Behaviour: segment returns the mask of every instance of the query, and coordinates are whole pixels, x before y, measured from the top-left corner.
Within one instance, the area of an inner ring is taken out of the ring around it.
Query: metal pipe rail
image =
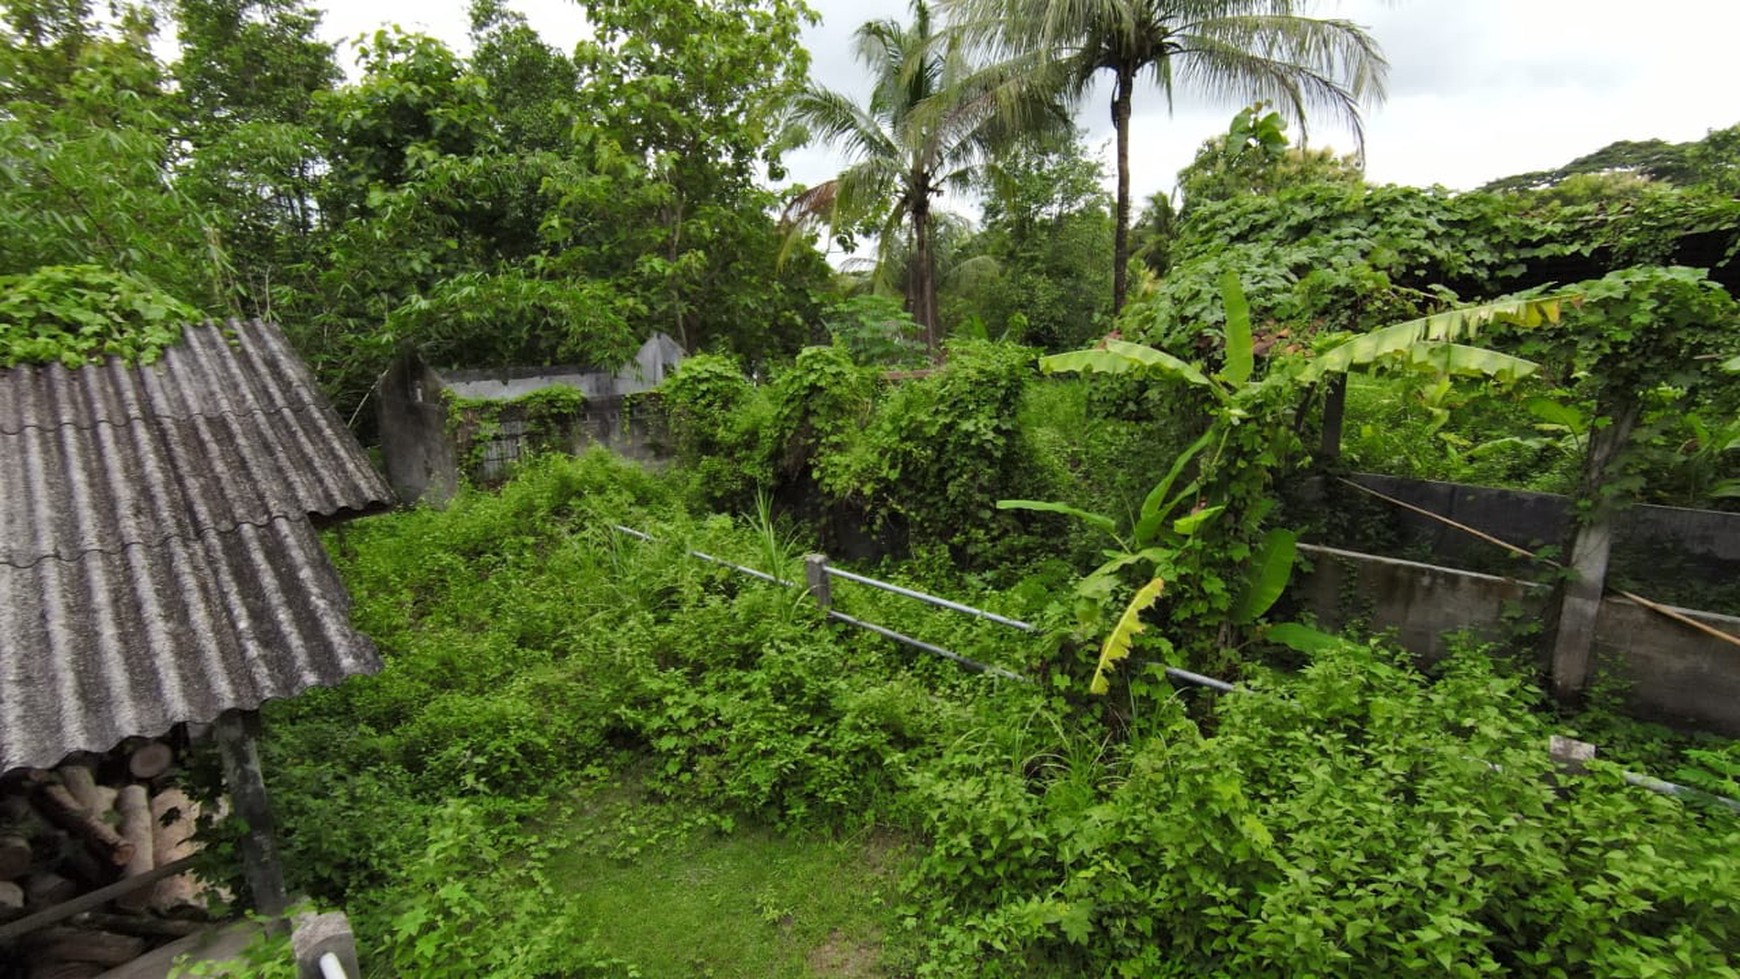
[[[829,608],[825,612],[830,619],[872,632],[898,642],[950,660],[974,671],[1026,683],[1033,683],[1031,679],[1008,670],[980,662],[941,647]],[[797,584],[760,571],[695,550],[685,550],[686,555],[783,587],[796,588]],[[943,603],[990,617],[1034,631],[1034,627],[965,606],[932,596],[928,596],[882,582],[852,574],[852,578],[924,599],[934,599],[933,603]],[[657,542],[651,535],[625,526],[612,524],[612,530],[649,542]]]
[[[1040,629],[1035,625],[891,583],[836,568],[830,564],[824,567],[828,575],[907,597],[929,604],[981,618],[1030,633],[1037,633]]]
[[[830,608],[826,612],[830,619],[875,633],[895,641],[953,661],[971,670],[1025,683],[1034,683],[1031,678],[997,667],[979,662],[946,649],[884,627],[855,618]],[[827,574],[945,608],[973,615],[1029,632],[1038,632],[1036,626],[932,595],[828,566],[823,567]],[[1639,773],[1624,771],[1621,775],[1628,784],[1681,799],[1704,799],[1740,814],[1740,801]],[[1225,693],[1245,692],[1231,683],[1179,668],[1165,667],[1164,672],[1169,678]],[[796,583],[698,551],[689,550],[688,555],[784,587],[799,587]],[[657,540],[646,533],[620,525],[611,525],[614,530],[648,542]]]
[[[795,583],[781,579],[756,569],[741,565],[695,550],[685,550],[686,555],[712,563],[767,582],[785,587],[798,587]],[[624,534],[649,542],[656,542],[656,538],[637,530],[619,525],[611,525],[612,529]]]
[[[893,640],[931,653],[955,662],[975,672],[985,673],[1025,683],[1034,683],[1030,678],[999,667],[981,663],[946,649],[857,618],[829,608],[826,615],[831,619],[869,631]]]

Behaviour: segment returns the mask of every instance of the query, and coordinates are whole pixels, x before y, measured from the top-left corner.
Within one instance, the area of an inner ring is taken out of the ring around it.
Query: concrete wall
[[[1682,508],[1642,505],[1629,508],[1619,517],[1609,577],[1650,598],[1696,603],[1726,614],[1740,614],[1740,604],[1722,589],[1696,587],[1700,582],[1712,585],[1740,580],[1740,514]],[[1558,495],[1360,473],[1352,478],[1365,486],[1530,550],[1564,544],[1570,528],[1570,500]],[[1402,554],[1429,554],[1432,561],[1475,570],[1502,570],[1510,562],[1494,546],[1444,524],[1343,488],[1337,492],[1368,521],[1382,521],[1395,537]]]
[[[448,428],[447,408],[441,397],[442,384],[438,375],[415,356],[401,355],[380,379],[377,395],[377,414],[384,466],[388,480],[401,502],[412,503],[425,498],[438,503],[450,499],[457,490],[459,476],[456,447]]]
[[[1517,623],[1541,618],[1551,592],[1548,586],[1410,561],[1302,544],[1299,551],[1313,564],[1311,571],[1298,575],[1289,589],[1289,600],[1314,612],[1323,626],[1333,630],[1359,619],[1375,630],[1395,629],[1400,645],[1429,662],[1446,654],[1443,634],[1462,630],[1493,641],[1509,636]],[[1621,598],[1605,599],[1597,623],[1597,660],[1629,685],[1626,701],[1636,715],[1670,724],[1740,737],[1740,649]],[[1722,631],[1740,637],[1740,618],[1706,612],[1680,610]]]
[[[439,374],[446,387],[461,399],[512,400],[551,386],[560,385],[578,389],[589,401],[621,397],[655,389],[683,360],[683,350],[669,336],[658,332],[644,343],[633,359],[616,371],[570,366],[515,367],[444,371]]]
[[[382,453],[388,479],[402,501],[441,505],[452,498],[464,478],[487,484],[505,477],[512,465],[531,446],[524,417],[510,404],[504,404],[486,433],[477,412],[450,419],[444,392],[465,400],[507,402],[559,384],[580,390],[587,401],[572,420],[542,423],[536,442],[542,447],[577,453],[600,444],[624,457],[647,465],[661,465],[668,457],[665,417],[659,397],[650,392],[682,361],[682,349],[668,337],[658,333],[644,344],[635,358],[615,372],[566,367],[526,367],[436,372],[407,350],[381,377],[377,404]]]

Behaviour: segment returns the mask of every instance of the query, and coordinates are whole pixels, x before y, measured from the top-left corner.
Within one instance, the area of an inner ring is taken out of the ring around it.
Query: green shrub
[[[1091,731],[1075,730],[1051,749],[986,765],[982,757],[948,762],[918,782],[934,843],[913,883],[915,925],[935,938],[923,975],[1387,975],[1424,970],[1437,974],[1728,975],[1740,918],[1740,823],[1628,788],[1610,766],[1573,778],[1549,774],[1544,724],[1529,710],[1535,692],[1496,672],[1478,651],[1451,660],[1434,683],[1375,647],[1342,643],[1324,651],[1299,675],[1266,677],[1216,703],[1216,732],[1209,738],[1175,706],[1144,722],[1147,733],[1122,747],[1094,750]]]
[[[167,347],[180,340],[182,325],[203,319],[195,309],[167,294],[141,275],[115,272],[88,265],[41,267],[27,274],[0,276],[0,368],[57,362],[71,369],[115,355],[127,364],[153,363]]]

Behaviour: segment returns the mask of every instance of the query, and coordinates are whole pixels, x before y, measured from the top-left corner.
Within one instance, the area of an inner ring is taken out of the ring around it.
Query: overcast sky
[[[1374,181],[1468,189],[1500,176],[1553,167],[1619,139],[1696,140],[1708,130],[1740,123],[1740,85],[1733,80],[1732,43],[1740,33],[1740,3],[1733,0],[1660,0],[1644,5],[1614,0],[1320,0],[1312,14],[1349,19],[1371,30],[1391,63],[1388,101],[1367,114],[1368,177]],[[1170,118],[1159,92],[1146,88],[1135,95],[1132,129],[1132,184],[1138,198],[1171,185],[1202,139],[1224,130],[1237,105],[1208,105],[1182,90]],[[865,90],[864,70],[850,57],[850,37],[868,19],[905,16],[906,0],[810,0],[823,19],[806,33],[815,82],[854,93]],[[385,0],[345,3],[327,1],[324,34],[334,40],[348,39],[388,21],[465,45],[465,0]],[[585,31],[580,7],[569,0],[512,0],[549,42],[567,50]],[[1112,152],[1108,109],[1103,93],[1082,106],[1079,118],[1111,176]],[[793,180],[814,184],[832,175],[843,162],[825,148],[811,147],[788,157]],[[1346,132],[1312,129],[1311,144],[1351,148]]]

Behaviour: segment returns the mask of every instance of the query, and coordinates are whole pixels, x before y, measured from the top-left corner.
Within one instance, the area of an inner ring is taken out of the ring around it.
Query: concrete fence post
[[[806,581],[810,595],[815,599],[819,607],[826,610],[831,608],[831,583],[827,572],[828,558],[822,554],[808,554],[805,558]]]
[[[335,979],[334,970],[345,979],[361,979],[362,973],[359,966],[354,937],[346,915],[340,911],[321,914],[303,914],[296,918],[292,934],[292,948],[296,958],[299,979]]]
[[[1593,760],[1597,752],[1594,744],[1559,735],[1551,735],[1549,745],[1550,758],[1558,768],[1570,774],[1580,774],[1586,770],[1589,761]]]

